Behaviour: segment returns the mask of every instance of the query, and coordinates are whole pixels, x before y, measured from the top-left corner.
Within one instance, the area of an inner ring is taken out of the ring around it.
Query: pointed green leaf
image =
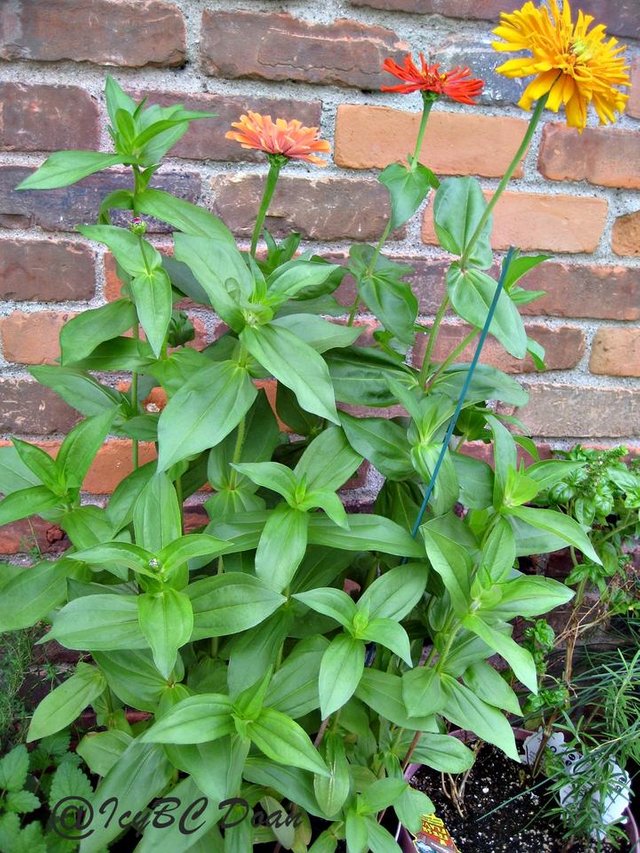
[[[99,668],[82,663],[78,663],[74,674],[45,697],[38,706],[32,718],[27,737],[28,742],[53,734],[71,724],[88,705],[106,689],[106,682]]]

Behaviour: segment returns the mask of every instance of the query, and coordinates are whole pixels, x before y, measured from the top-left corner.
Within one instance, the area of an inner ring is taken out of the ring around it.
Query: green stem
[[[537,101],[526,132],[520,145],[514,157],[482,215],[474,232],[466,247],[459,263],[460,267],[464,269],[475,246],[487,223],[496,204],[517,168],[529,145],[536,129],[549,96],[545,95]]]
[[[440,326],[448,308],[449,304],[449,298],[445,295],[439,307],[435,317],[433,325],[430,331],[420,372],[419,382],[421,386],[424,386],[431,366],[431,359],[436,342]]]
[[[184,531],[184,510],[183,503],[184,499],[183,497],[182,478],[178,477],[175,482],[175,489],[179,507],[181,522],[181,535]]]
[[[232,462],[236,463],[240,462],[245,438],[246,428],[246,419],[244,416],[238,424],[236,440],[233,453]]]
[[[270,203],[274,193],[278,179],[280,171],[287,159],[279,155],[270,155],[269,160],[270,164],[261,202],[254,227],[251,241],[250,252],[251,256],[255,257],[256,249]]]
[[[131,405],[136,415],[138,414],[138,372],[133,369],[131,380]],[[139,444],[138,440],[134,438],[132,444],[132,458],[134,470],[137,470],[139,466]],[[137,322],[133,325],[133,336],[135,339],[139,339],[139,326]]]
[[[444,372],[472,342],[479,333],[479,329],[474,329],[460,342],[441,364],[430,379],[430,383],[434,382],[436,378]]]
[[[425,133],[428,119],[431,110],[437,99],[424,92],[423,97],[423,109],[419,128],[411,164],[411,168],[414,169],[417,164]]]

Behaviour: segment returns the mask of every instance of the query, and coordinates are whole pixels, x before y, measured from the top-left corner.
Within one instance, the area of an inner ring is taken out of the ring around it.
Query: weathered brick
[[[420,14],[437,14],[447,17],[494,20],[498,18],[501,12],[511,12],[520,5],[512,0],[350,0],[351,4],[357,6],[366,6],[385,10],[410,12]],[[640,22],[637,10],[636,0],[581,0],[579,8],[595,17],[596,21],[605,24],[611,33],[636,39],[640,37]]]
[[[528,273],[521,283],[523,287],[533,290],[545,290],[546,294],[538,300],[520,307],[524,314],[544,314],[549,316],[622,320],[640,320],[640,269],[631,267],[568,264],[555,262],[545,262]]]
[[[640,211],[634,212],[617,218],[613,226],[612,235],[612,248],[615,253],[622,256],[636,256],[640,255]]]
[[[571,253],[582,252],[591,253],[596,249],[604,228],[608,206],[605,199],[582,196],[554,195],[512,191],[504,193],[493,212],[494,224],[492,244],[495,249],[505,249],[512,245],[525,251],[547,250]],[[433,225],[432,210],[429,206],[425,212],[423,223],[422,238],[424,242],[433,244],[437,242]]]
[[[548,370],[573,369],[578,363],[585,352],[585,336],[579,328],[568,326],[553,328],[540,324],[528,324],[527,329],[528,336],[540,343],[545,349],[545,362]],[[522,360],[510,356],[494,337],[489,336],[483,348],[480,362],[495,366],[508,373],[527,373],[536,372],[535,365],[529,356]],[[469,326],[464,325],[442,324],[433,354],[436,360],[443,360],[462,340],[470,330]],[[414,350],[414,363],[421,366],[427,339],[426,335],[419,335]],[[455,361],[460,362],[470,362],[474,354],[477,342],[477,338]]]
[[[560,123],[551,123],[544,126],[538,164],[539,171],[548,179],[559,181],[587,181],[595,185],[635,189],[640,188],[640,131],[603,128],[586,128],[581,135],[576,129]]]
[[[561,385],[538,384],[527,387],[531,400],[516,413],[533,436],[576,439],[591,438],[601,438],[640,437],[640,396],[635,390],[624,388],[607,388],[578,385]]]
[[[23,379],[5,378],[0,380],[0,432],[5,433],[32,435],[48,435],[68,432],[81,416],[69,406],[57,395],[52,390],[33,381]]]
[[[107,194],[117,189],[130,188],[132,183],[130,173],[111,170],[92,175],[71,186],[54,190],[15,190],[16,186],[34,170],[17,166],[0,166],[0,228],[25,228],[38,226],[48,231],[74,230],[78,224],[96,222],[100,204]],[[197,201],[201,190],[200,175],[192,172],[166,172],[155,176],[151,183],[153,187],[164,190],[190,201]],[[127,224],[131,219],[131,212],[114,212],[113,219],[114,224]],[[149,233],[170,231],[169,227],[149,219]]]
[[[25,519],[6,525],[0,526],[0,555],[11,555],[19,553],[28,553],[32,548],[37,547],[40,553],[48,555],[57,555],[69,545],[64,533],[58,526],[44,520],[36,516],[29,519]]]
[[[225,133],[231,129],[231,123],[239,120],[240,116],[250,110],[274,118],[297,119],[307,126],[320,126],[322,104],[319,100],[307,101],[282,98],[270,98],[235,96],[228,96],[217,94],[197,94],[185,96],[184,93],[135,90],[130,93],[137,99],[147,97],[149,103],[165,106],[181,103],[187,109],[213,112],[217,114],[215,119],[194,121],[185,135],[171,150],[171,156],[198,160],[247,161],[265,162],[265,154],[261,152],[242,148],[236,141],[225,139]]]
[[[0,6],[0,58],[8,60],[27,60],[50,61],[68,60],[106,65],[137,67],[148,66],[178,66],[184,64],[186,56],[185,25],[178,5],[160,0],[48,0],[44,3],[39,0],[13,0]]]
[[[0,333],[5,357],[8,361],[26,364],[54,363],[60,354],[58,338],[61,328],[73,315],[66,313],[46,311],[30,313],[15,311],[8,316],[0,319]]]
[[[285,176],[280,179],[266,218],[266,226],[269,231],[278,234],[292,230],[299,231],[306,238],[330,241],[345,238],[365,241],[380,237],[389,214],[387,190],[375,180],[367,179],[356,180],[322,177],[310,180]],[[211,179],[215,195],[214,212],[221,217],[234,232],[245,236],[250,235],[263,190],[264,177],[240,174],[232,177],[221,176]]]
[[[611,327],[609,328],[600,328],[597,332],[593,342],[589,368],[592,373],[619,376],[640,377],[640,327],[625,328],[619,327]]]
[[[0,242],[0,297],[8,300],[25,301],[32,300],[41,301],[88,300],[95,294],[95,266],[92,252],[86,245],[68,240],[36,239],[22,240],[3,238]]]
[[[7,82],[0,84],[0,150],[19,151],[53,151],[70,148],[95,149],[99,143],[99,113],[97,104],[87,91],[74,86],[34,85]]]
[[[627,114],[635,118],[640,118],[640,58],[636,58],[631,64],[631,87],[629,91],[629,99],[627,105]]]
[[[467,174],[491,177],[501,177],[513,159],[526,129],[526,122],[512,118],[441,112],[433,112],[430,117],[420,159],[437,174]],[[340,166],[357,169],[382,168],[397,161],[406,162],[406,157],[414,148],[421,115],[383,107],[343,105],[338,108],[335,137],[335,161]],[[477,139],[483,139],[483,144],[479,147]]]
[[[133,470],[132,455],[132,443],[125,439],[110,439],[102,446],[92,464],[83,485],[84,490],[93,494],[100,494],[111,493],[124,477],[128,476]],[[139,464],[142,465],[156,457],[155,446],[148,442],[140,442],[139,447]]]
[[[392,30],[379,26],[370,26],[358,21],[341,19],[329,24],[312,24],[287,14],[243,12],[228,12],[204,10],[202,22],[201,58],[205,73],[220,77],[294,81],[328,85],[350,86],[366,90],[375,90],[386,81],[381,69],[382,61],[389,55],[398,59],[409,49]]]

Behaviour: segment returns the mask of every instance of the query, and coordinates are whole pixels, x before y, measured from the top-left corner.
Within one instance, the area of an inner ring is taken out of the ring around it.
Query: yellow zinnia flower
[[[549,7],[541,6],[537,9],[530,0],[511,14],[502,13],[499,25],[493,33],[504,41],[492,43],[497,51],[530,51],[531,56],[507,61],[495,70],[510,78],[536,76],[523,93],[518,105],[529,110],[534,102],[548,93],[547,107],[556,113],[563,104],[566,110],[567,124],[581,130],[586,126],[588,104],[593,104],[602,125],[615,121],[616,114],[624,111],[628,96],[615,87],[630,85],[628,66],[621,55],[625,49],[612,37],[607,40],[605,25],[598,25],[589,30],[594,18],[579,11],[577,21],[573,23],[569,1],[565,0],[561,11],[556,0],[549,0]]]

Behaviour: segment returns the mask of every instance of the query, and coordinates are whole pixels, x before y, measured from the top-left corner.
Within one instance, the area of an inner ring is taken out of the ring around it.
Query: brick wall
[[[221,0],[4,0],[0,5],[0,352],[0,440],[18,433],[52,450],[76,417],[71,409],[28,377],[27,366],[56,359],[58,329],[74,313],[112,297],[118,289],[108,259],[74,232],[76,224],[94,220],[99,199],[109,190],[130,182],[115,170],[60,191],[16,193],[12,188],[51,151],[65,147],[108,148],[102,90],[108,72],[134,95],[218,112],[218,119],[196,123],[156,178],[156,184],[213,208],[242,238],[249,233],[265,170],[264,159],[223,138],[231,122],[248,108],[320,125],[335,150],[330,168],[323,170],[289,165],[271,207],[270,230],[296,228],[317,251],[334,256],[343,254],[352,240],[375,240],[385,226],[386,192],[376,181],[378,170],[412,149],[420,100],[379,93],[382,59],[419,49],[448,65],[464,62],[487,81],[482,110],[439,103],[428,130],[424,159],[441,175],[461,173],[479,176],[490,194],[520,140],[527,119],[515,105],[522,86],[492,73],[500,58],[490,49],[490,30],[501,10],[513,10],[518,0]],[[627,116],[613,128],[589,127],[581,137],[548,114],[518,176],[496,210],[495,247],[498,252],[513,243],[527,250],[552,251],[556,258],[531,274],[528,286],[547,290],[546,297],[526,307],[530,333],[546,347],[549,372],[538,375],[531,363],[518,364],[489,342],[485,357],[513,374],[521,371],[532,398],[520,415],[540,442],[556,445],[581,440],[603,445],[624,442],[640,450],[640,9],[637,0],[583,0],[582,5],[630,47],[635,83]],[[441,296],[446,259],[435,246],[428,205],[389,245],[389,253],[411,263],[424,317],[432,315]],[[86,485],[95,494],[107,492],[127,469],[130,451],[124,441],[112,441],[103,450]],[[200,343],[212,340],[217,320],[197,309],[193,313]],[[450,320],[444,345],[453,347],[464,331]],[[0,551],[18,550],[19,531],[0,540]]]

